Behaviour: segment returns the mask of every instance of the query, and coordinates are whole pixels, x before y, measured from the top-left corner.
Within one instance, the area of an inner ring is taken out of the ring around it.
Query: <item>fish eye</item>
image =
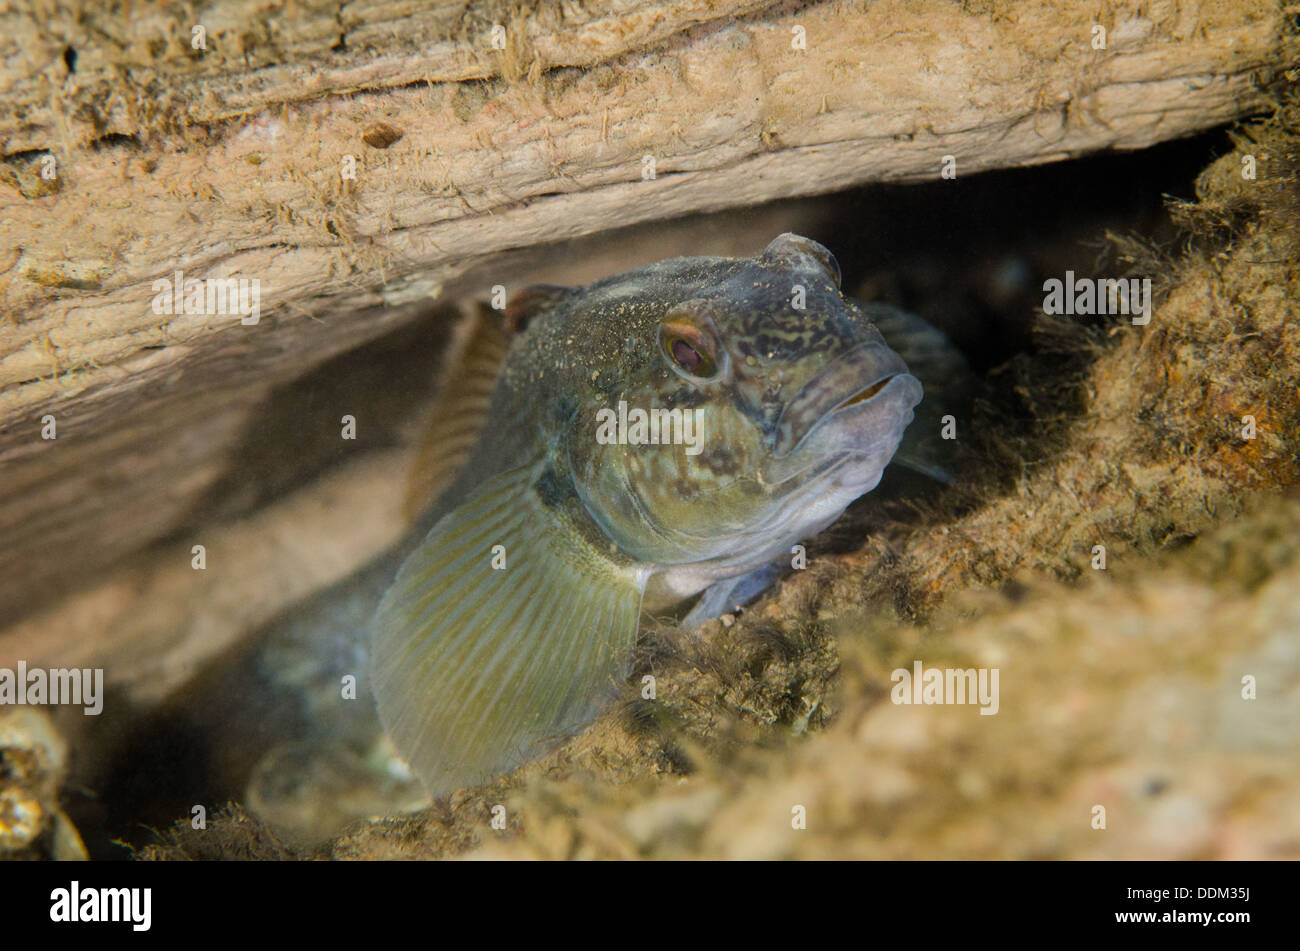
[[[677,371],[691,379],[709,379],[717,373],[716,349],[709,333],[689,320],[673,319],[664,322],[660,328],[660,343],[664,356]]]

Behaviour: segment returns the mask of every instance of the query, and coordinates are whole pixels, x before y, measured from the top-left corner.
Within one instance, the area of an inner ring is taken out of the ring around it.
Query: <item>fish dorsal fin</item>
[[[514,295],[507,303],[505,311],[506,327],[512,332],[522,331],[536,316],[560,303],[570,292],[572,288],[558,285],[534,284],[526,287]]]
[[[420,547],[408,557],[378,609],[371,635],[371,669],[380,717],[394,744],[433,796],[481,782],[522,763],[543,744],[585,723],[594,713],[604,688],[620,673],[636,635],[644,580],[633,568],[617,566],[565,521],[563,502],[549,509],[534,487],[543,470],[536,464],[495,476],[435,524]]]
[[[561,302],[573,289],[564,286],[538,284],[525,287],[508,300],[503,313],[477,301],[468,302],[441,363],[439,387],[429,413],[430,423],[421,440],[407,488],[405,512],[411,519],[424,512],[443,490],[450,486],[473,452],[489,416],[496,380],[508,355],[510,343],[536,316]]]
[[[451,484],[457,473],[469,458],[487,422],[496,380],[507,355],[511,338],[499,314],[480,302],[468,304],[462,319],[457,323],[442,363],[441,382],[429,414],[430,422],[420,443],[407,487],[405,506],[408,517],[414,517],[425,511],[438,495]]]
[[[864,308],[888,345],[904,359],[911,373],[922,382],[925,397],[914,411],[914,420],[908,427],[892,461],[945,483],[951,481],[952,447],[956,444],[941,437],[942,417],[952,415],[962,424],[968,424],[975,379],[964,357],[944,333],[923,319],[907,312],[884,304],[866,304]]]

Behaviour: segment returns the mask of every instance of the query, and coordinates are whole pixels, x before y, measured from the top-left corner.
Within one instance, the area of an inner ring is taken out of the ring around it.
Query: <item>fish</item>
[[[771,584],[797,544],[824,530],[856,499],[875,488],[902,443],[926,390],[879,328],[886,325],[916,353],[940,354],[934,372],[948,374],[956,358],[945,336],[918,318],[884,305],[860,305],[842,293],[840,268],[830,250],[808,238],[786,232],[753,258],[679,257],[575,287],[533,286],[510,299],[499,329],[483,321],[463,344],[447,380],[445,407],[425,461],[456,473],[428,512],[429,531],[402,563],[375,614],[370,631],[371,678],[380,720],[393,744],[432,797],[484,783],[527,762],[590,721],[627,666],[643,614],[700,598],[682,623],[698,623],[745,603]],[[941,480],[947,475],[932,453],[909,464]]]

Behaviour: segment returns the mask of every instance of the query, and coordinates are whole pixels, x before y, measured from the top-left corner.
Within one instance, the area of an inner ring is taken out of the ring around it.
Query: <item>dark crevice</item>
[[[35,148],[8,153],[0,156],[0,161],[11,164],[21,164],[39,161],[44,156],[51,154],[51,150],[47,148]]]
[[[124,133],[108,133],[91,142],[91,147],[97,151],[118,146],[128,146],[134,148],[139,148],[141,143],[136,135]]]

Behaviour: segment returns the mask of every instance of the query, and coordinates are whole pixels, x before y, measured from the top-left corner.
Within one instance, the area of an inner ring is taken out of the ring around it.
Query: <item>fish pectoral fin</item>
[[[680,623],[682,627],[692,627],[743,607],[761,595],[775,583],[785,567],[781,562],[772,562],[740,576],[718,581],[706,588],[696,603]]]
[[[486,780],[525,761],[542,744],[587,722],[602,692],[620,672],[636,636],[643,579],[634,569],[618,566],[594,548],[565,520],[562,510],[546,508],[534,488],[540,467],[531,466],[498,475],[436,523],[420,547],[408,557],[378,609],[371,635],[371,668],[380,717],[394,744],[433,796]]]

